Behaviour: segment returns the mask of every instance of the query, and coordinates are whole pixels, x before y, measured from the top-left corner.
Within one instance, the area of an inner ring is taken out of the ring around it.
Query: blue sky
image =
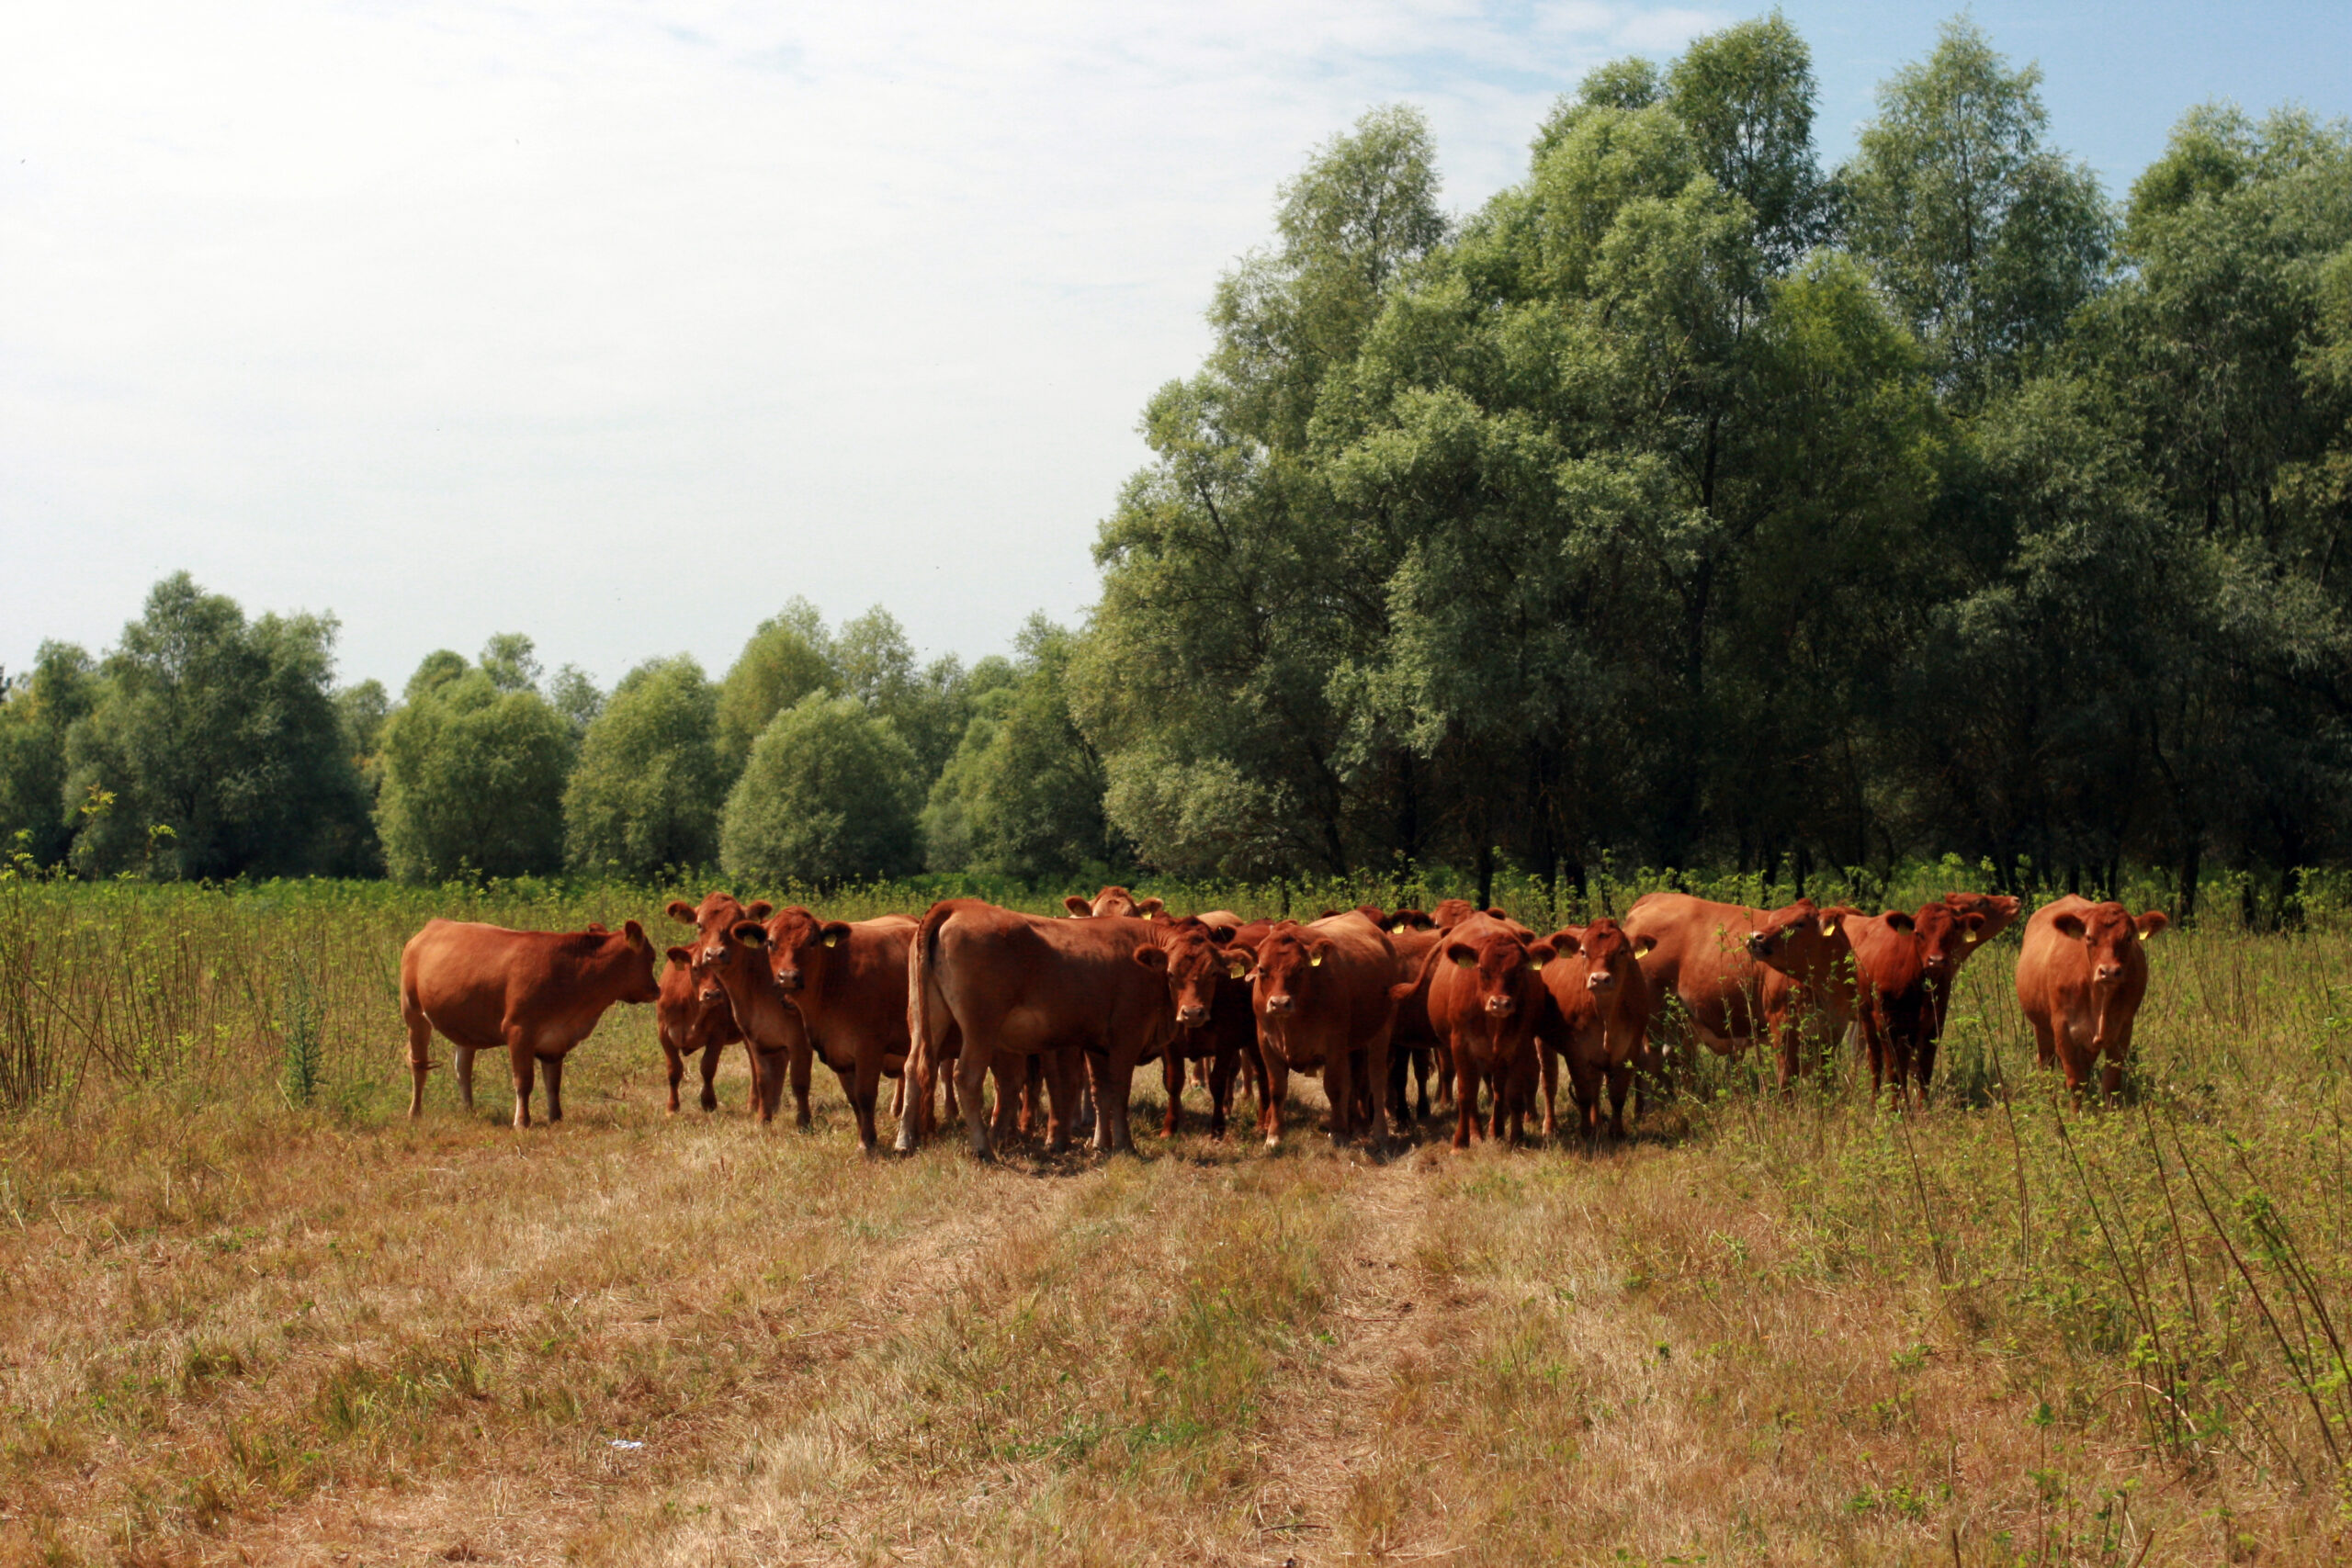
[[[1666,58],[1694,34],[1754,13],[1739,6],[1320,0],[1272,9],[1230,0],[953,8],[893,0],[834,6],[256,0],[232,9],[81,0],[19,15],[0,59],[0,664],[21,669],[44,635],[107,646],[155,578],[184,566],[252,610],[333,610],[343,621],[343,672],[399,684],[426,651],[517,629],[608,682],[640,658],[687,649],[720,671],[757,621],[803,593],[836,620],[885,603],[927,653],[999,651],[1032,609],[1074,619],[1094,597],[1094,528],[1144,455],[1133,426],[1153,387],[1196,366],[1216,276],[1266,234],[1275,186],[1372,104],[1418,102],[1437,129],[1452,205],[1470,209],[1522,170],[1526,141],[1550,101],[1595,62],[1631,51]],[[2055,140],[2121,189],[2188,105],[2211,97],[2352,113],[2352,6],[1976,6],[1973,14],[2014,61],[2040,60]],[[1815,51],[1824,151],[1842,154],[1887,73],[1929,50],[1945,10],[1822,3],[1785,7]]]

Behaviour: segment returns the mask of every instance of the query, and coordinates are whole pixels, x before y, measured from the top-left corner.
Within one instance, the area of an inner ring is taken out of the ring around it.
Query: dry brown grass
[[[1134,1159],[974,1166],[945,1144],[908,1161],[859,1161],[838,1091],[820,1080],[815,1134],[756,1129],[731,1068],[720,1115],[664,1117],[644,1013],[617,1013],[577,1057],[563,1125],[514,1134],[494,1081],[468,1122],[441,1085],[414,1129],[349,1093],[291,1111],[273,1084],[151,1089],[0,1123],[0,1561],[158,1562],[1494,1562],[2322,1563],[2344,1559],[2347,1394],[2317,1314],[2344,1314],[2352,1243],[2336,1054],[2352,943],[2211,936],[2162,949],[2141,1101],[2120,1113],[2072,1115],[2027,1077],[2006,1110],[1990,1091],[2021,1068],[2003,955],[1971,969],[1949,1077],[1962,1100],[1904,1122],[1830,1079],[1783,1103],[1716,1073],[1717,1099],[1657,1112],[1623,1151],[1413,1149],[1380,1165],[1298,1134],[1280,1156],[1190,1136]],[[2315,1288],[2286,1289],[2285,1247],[2292,1243]],[[2211,1184],[2209,1224],[2185,1181]]]

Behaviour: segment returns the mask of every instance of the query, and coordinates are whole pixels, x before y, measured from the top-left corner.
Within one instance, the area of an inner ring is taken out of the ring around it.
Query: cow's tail
[[[904,1069],[905,1080],[910,1087],[906,1094],[896,1146],[900,1153],[911,1153],[918,1145],[922,1130],[922,1123],[932,1104],[938,1061],[932,1001],[935,943],[938,932],[955,908],[950,901],[934,904],[923,918],[910,942],[908,964],[909,985],[908,1001],[909,1053]]]

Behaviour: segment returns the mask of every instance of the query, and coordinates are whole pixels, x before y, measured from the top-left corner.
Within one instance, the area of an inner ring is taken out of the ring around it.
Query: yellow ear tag
[[[840,940],[839,933],[830,933],[824,938],[823,945],[829,949],[836,947]]]
[[[1393,934],[1400,934],[1406,928],[1406,923],[1400,920],[1392,924],[1389,929]]]
[[[2135,932],[2142,942],[2148,941],[2152,933],[2145,930],[2139,930]]]
[[[1472,958],[1457,958],[1453,960],[1457,967],[1464,969],[1471,969],[1476,967],[1476,961]]]
[[[1545,961],[1540,958],[1531,956],[1526,960],[1527,965],[1531,970],[1540,970],[1544,965]]]
[[[1839,923],[1838,917],[1824,917],[1821,921],[1821,931],[1826,936],[1834,935],[1837,931]]]
[[[1323,957],[1320,952],[1310,953],[1309,961],[1310,966],[1319,966],[1323,961]]]
[[[1228,977],[1236,979],[1242,978],[1248,972],[1247,965],[1237,962],[1227,965]]]

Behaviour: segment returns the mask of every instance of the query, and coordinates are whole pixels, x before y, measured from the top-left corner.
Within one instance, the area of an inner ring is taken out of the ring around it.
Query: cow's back
[[[532,940],[543,933],[520,932],[479,922],[463,922],[434,918],[402,949],[401,985],[404,1000],[413,1000],[445,1035],[460,1044],[499,1045],[507,1016],[526,1008],[532,996],[550,983],[552,965],[546,942]]]
[[[1651,937],[1656,945],[1638,961],[1654,995],[1671,990],[1690,998],[1753,983],[1758,966],[1747,952],[1746,940],[1756,911],[1668,890],[1645,894],[1630,908],[1620,925],[1629,938]]]

